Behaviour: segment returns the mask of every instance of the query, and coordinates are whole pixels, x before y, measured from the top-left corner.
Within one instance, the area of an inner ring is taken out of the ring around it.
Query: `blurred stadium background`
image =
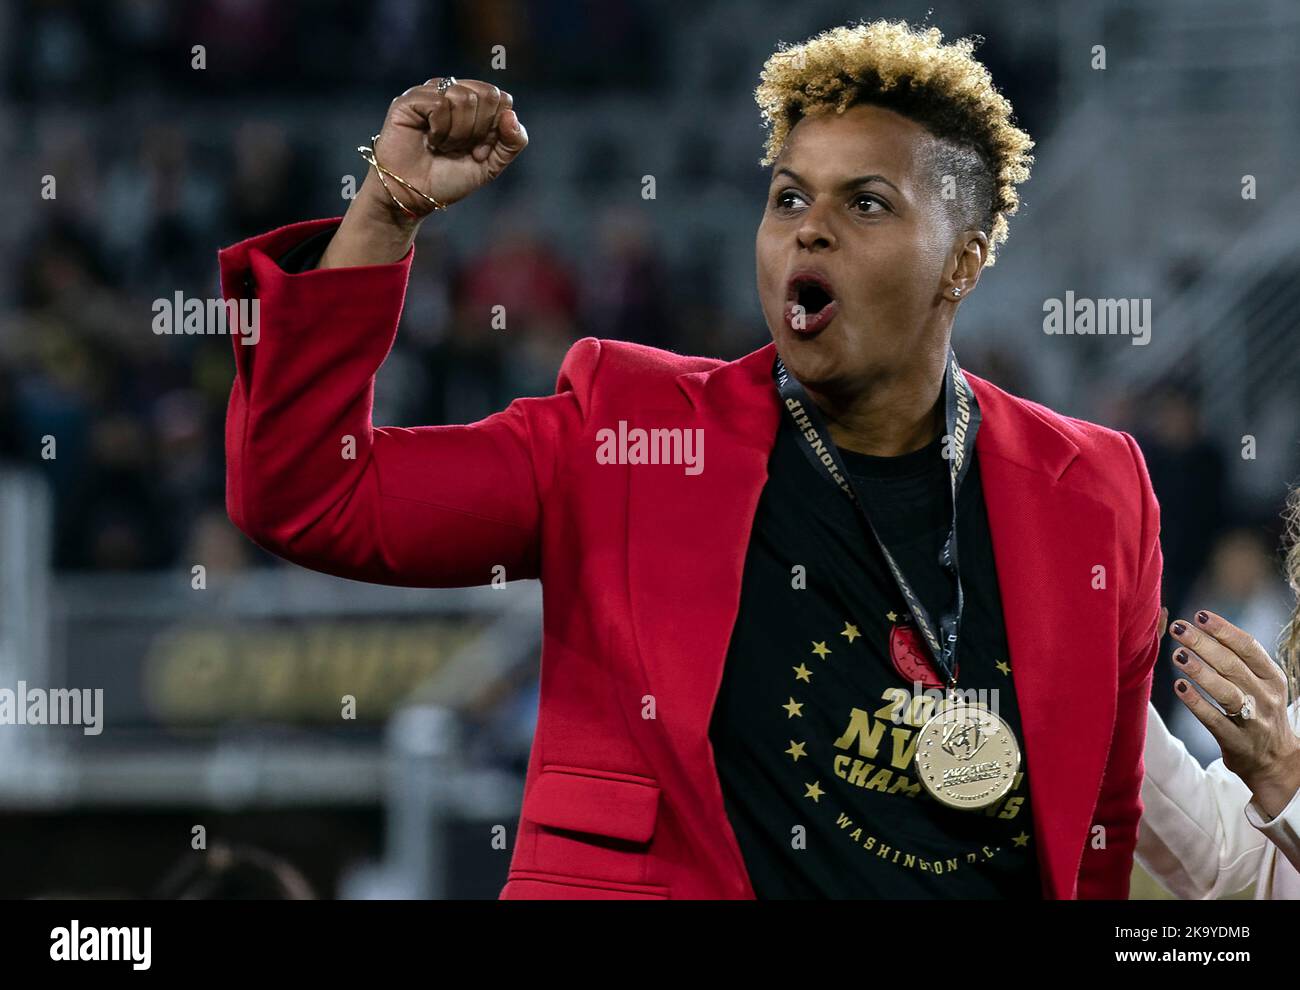
[[[752,87],[774,47],[862,17],[926,18],[950,36],[985,35],[980,53],[1037,143],[1037,163],[1009,241],[958,319],[955,345],[964,365],[1013,392],[1137,435],[1163,506],[1166,598],[1177,615],[1210,606],[1272,645],[1290,609],[1276,557],[1283,492],[1300,473],[1300,342],[1293,303],[1300,272],[1300,7],[1289,0],[1063,3],[488,2],[201,0],[18,0],[0,6],[0,145],[5,163],[0,244],[0,686],[104,687],[105,731],[0,725],[0,896],[145,896],[496,897],[510,856],[483,840],[495,824],[513,834],[535,714],[541,592],[535,583],[454,591],[393,590],[327,578],[284,565],[249,543],[225,518],[222,421],[234,369],[227,337],[156,336],[150,329],[154,298],[217,296],[216,248],[287,222],[343,213],[343,177],[364,175],[355,147],[374,132],[391,98],[435,73],[493,80],[511,91],[532,139],[527,155],[495,185],[424,226],[398,341],[379,378],[375,422],[394,426],[473,421],[520,395],[549,393],[567,345],[588,333],[730,359],[767,342],[754,288],[753,241],[768,184]],[[1078,296],[1152,299],[1153,339],[1045,336],[1044,298]],[[190,830],[204,825],[221,882],[195,878]],[[1204,763],[1217,755],[1207,734],[1177,717],[1172,724]],[[510,300],[510,335],[488,329],[486,301]],[[1174,713],[1167,655],[1155,691],[1163,713]],[[341,695],[357,696],[357,719],[340,719]],[[507,49],[506,72],[489,65],[496,44]],[[657,198],[641,199],[644,174],[656,176]],[[205,46],[206,69],[191,69],[192,45]],[[193,565],[206,567],[206,590],[191,588]],[[1256,459],[1241,458],[1244,434],[1257,439]],[[57,198],[41,198],[45,175],[57,177]],[[1244,175],[1256,177],[1257,199],[1241,197]],[[1106,69],[1092,68],[1094,45],[1106,46]],[[1134,897],[1160,895],[1138,874]]]

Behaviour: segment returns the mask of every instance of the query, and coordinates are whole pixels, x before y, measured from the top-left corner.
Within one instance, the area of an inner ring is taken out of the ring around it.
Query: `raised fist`
[[[477,80],[459,80],[443,92],[438,91],[436,77],[408,90],[392,101],[374,150],[378,163],[443,204],[452,204],[496,178],[527,145],[528,135],[512,108],[513,96],[490,83]],[[388,189],[414,212],[423,217],[434,209],[430,203],[388,177]],[[388,195],[380,186],[376,192],[392,208]],[[366,183],[374,190],[374,175]]]

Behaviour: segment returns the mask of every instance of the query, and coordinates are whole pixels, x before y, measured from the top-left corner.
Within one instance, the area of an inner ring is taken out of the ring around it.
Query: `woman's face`
[[[892,111],[871,105],[857,105],[842,113],[803,118],[794,127],[773,167],[770,189],[756,241],[758,291],[765,319],[787,368],[804,384],[826,394],[851,393],[917,359],[922,351],[944,350],[953,306],[942,299],[945,263],[955,243],[948,212],[940,198],[940,179],[930,174],[932,136],[924,127]],[[834,299],[833,316],[819,328],[814,308],[824,301],[814,291],[804,301],[804,330],[793,329],[788,319],[792,276],[804,270],[815,270],[829,283]]]

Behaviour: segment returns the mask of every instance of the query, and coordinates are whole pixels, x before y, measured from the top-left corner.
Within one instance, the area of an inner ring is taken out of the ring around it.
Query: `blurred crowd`
[[[39,147],[24,150],[30,191],[54,177],[53,194],[17,215],[22,229],[11,234],[0,334],[0,459],[29,463],[47,474],[55,499],[55,567],[62,570],[144,570],[202,559],[214,567],[239,568],[257,553],[225,521],[222,425],[234,367],[227,338],[157,336],[149,331],[154,299],[218,296],[216,248],[287,223],[342,212],[334,177],[311,168],[319,138],[309,127],[263,117],[210,134],[155,110],[161,92],[201,113],[243,106],[270,86],[280,101],[323,86],[376,95],[399,92],[434,65],[459,64],[453,52],[507,44],[513,70],[543,72],[548,86],[563,92],[598,76],[606,90],[624,83],[653,88],[654,26],[635,5],[549,3],[437,4],[390,0],[370,5],[214,0],[186,4],[117,0],[110,2],[28,2],[11,8],[6,41],[7,89],[15,117],[36,120]],[[402,333],[381,377],[375,421],[403,425],[472,421],[503,407],[515,396],[551,392],[560,358],[571,342],[588,332],[666,344],[657,307],[665,297],[662,262],[633,218],[611,214],[603,226],[603,251],[583,279],[544,242],[544,235],[503,217],[483,251],[463,257],[426,243]],[[508,304],[514,347],[487,333],[480,317],[488,302]],[[204,43],[205,71],[191,69],[191,41]],[[58,111],[71,104],[77,112],[61,125]],[[340,66],[337,53],[350,52],[352,65]]]
[[[218,295],[215,249],[288,222],[337,213],[337,178],[313,167],[321,136],[291,118],[240,120],[239,108],[269,92],[282,102],[331,88],[381,103],[435,66],[465,64],[458,53],[508,45],[513,73],[553,92],[581,94],[591,82],[649,97],[664,83],[661,22],[644,3],[461,3],[217,0],[172,5],[154,0],[25,0],[9,7],[5,36],[5,87],[12,120],[43,121],[36,147],[23,149],[25,190],[40,188],[43,174],[57,177],[58,196],[20,212],[8,235],[0,332],[0,460],[30,464],[48,476],[55,499],[55,563],[58,570],[148,570],[201,560],[218,569],[273,564],[229,525],[224,508],[223,418],[234,371],[228,338],[159,336],[149,331],[153,299]],[[379,378],[375,422],[408,425],[472,421],[504,407],[513,397],[550,393],[561,357],[572,341],[588,333],[731,359],[763,343],[763,330],[704,294],[682,310],[680,285],[714,285],[721,279],[708,252],[674,263],[635,210],[598,210],[591,250],[581,259],[553,250],[548,233],[503,209],[483,247],[465,254],[432,233],[421,242],[401,334]],[[1175,615],[1210,606],[1272,645],[1289,608],[1277,568],[1278,513],[1284,492],[1244,499],[1233,487],[1232,460],[1200,422],[1196,396],[1170,386],[1136,409],[1101,396],[1096,418],[1139,436],[1162,507],[1166,597]],[[974,349],[962,363],[1014,393],[1052,402],[1015,356]],[[999,68],[1032,131],[1053,83],[1044,61],[1041,85],[1023,86]],[[184,101],[202,123],[175,121],[152,110],[161,91]],[[510,337],[487,332],[481,313],[495,302],[508,306]],[[1168,714],[1172,680],[1166,658],[1158,676],[1158,704]],[[190,69],[196,38],[207,48],[206,75]],[[77,107],[64,125],[59,110]],[[1040,72],[1022,59],[1020,72]]]
[[[495,45],[507,50],[512,77],[543,80],[548,87],[575,92],[594,83],[606,89],[652,90],[663,83],[664,4],[634,0],[612,4],[589,0],[375,0],[365,5],[338,0],[12,0],[8,17],[8,88],[13,100],[105,104],[136,97],[151,99],[161,91],[200,104],[230,97],[293,96],[347,88],[397,92],[428,76],[428,66],[462,64],[467,52],[488,59]],[[201,43],[210,57],[203,76],[191,70],[191,47]]]

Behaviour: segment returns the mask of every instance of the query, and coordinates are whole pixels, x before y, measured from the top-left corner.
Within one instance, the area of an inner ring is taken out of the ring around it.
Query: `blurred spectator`
[[[1153,416],[1135,430],[1161,510],[1160,541],[1164,564],[1161,595],[1176,617],[1188,602],[1188,592],[1203,569],[1215,540],[1225,524],[1227,467],[1221,452],[1202,427],[1195,395],[1185,387],[1173,385],[1165,387],[1155,398]],[[1174,709],[1181,706],[1172,695],[1174,672],[1171,657],[1172,650],[1166,639],[1155,670],[1153,701],[1167,725]]]
[[[247,566],[250,556],[249,544],[232,524],[224,511],[211,509],[202,513],[194,522],[190,540],[184,552],[186,561],[204,565],[209,575],[228,574],[242,569]]]
[[[215,843],[210,849],[186,853],[177,865],[156,887],[150,898],[156,900],[315,900],[317,896],[304,875],[285,859],[254,847]]]
[[[600,219],[597,244],[582,278],[585,331],[598,337],[628,340],[656,347],[669,348],[675,345],[669,281],[661,256],[655,247],[649,223],[641,210],[624,206],[608,210]]]
[[[267,123],[246,123],[236,130],[234,149],[235,161],[224,218],[237,232],[234,236],[247,236],[251,232],[260,232],[314,216],[313,204],[307,193],[311,188],[310,176],[304,174],[300,159],[282,125]]]
[[[22,443],[18,419],[18,407],[13,382],[13,375],[0,364],[0,461],[19,459]]]

